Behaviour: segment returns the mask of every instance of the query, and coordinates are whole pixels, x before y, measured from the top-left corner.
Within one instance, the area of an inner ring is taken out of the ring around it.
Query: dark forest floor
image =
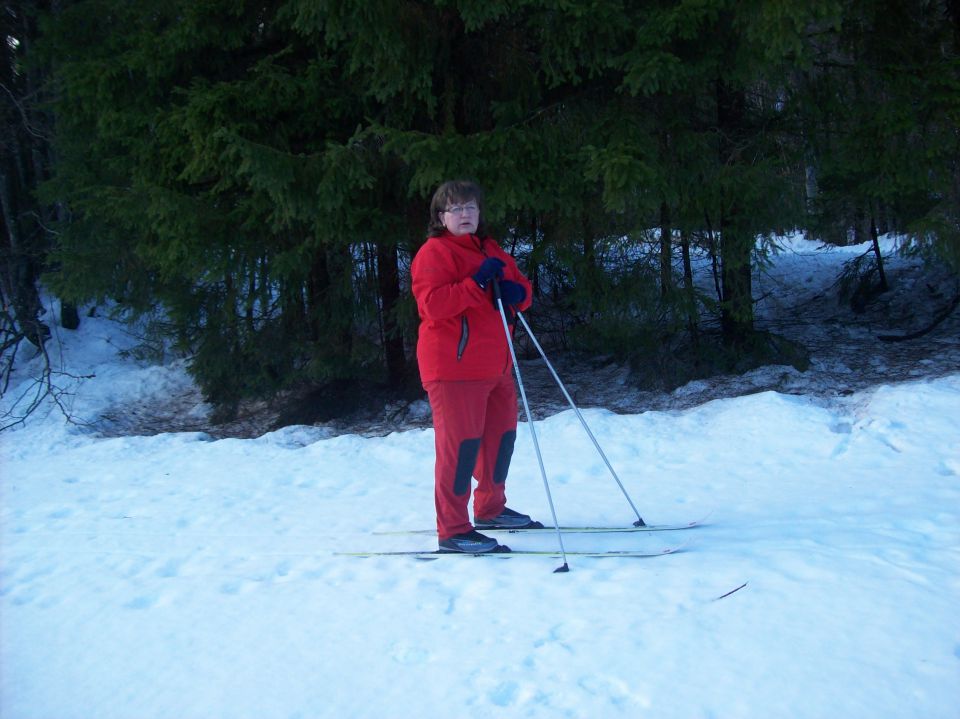
[[[601,407],[617,413],[680,410],[713,400],[764,391],[809,395],[827,402],[879,385],[940,376],[960,371],[960,309],[956,308],[957,276],[926,266],[916,259],[890,258],[887,271],[890,289],[871,300],[860,312],[838,298],[837,258],[810,254],[793,256],[756,282],[757,328],[787,339],[805,349],[811,362],[804,372],[785,364],[763,366],[741,374],[720,374],[687,382],[672,389],[647,387],[624,363],[547,348],[549,358],[579,408]],[[432,425],[429,407],[421,395],[396,400],[372,387],[318,397],[317,393],[286,397],[282,402],[254,403],[242,407],[235,420],[217,425],[198,418],[196,411],[184,412],[183,407],[200,403],[199,395],[184,396],[124,410],[122,423],[113,422],[109,434],[139,434],[163,431],[204,431],[215,437],[254,437],[293,423],[326,427],[331,435],[349,433],[373,436]],[[533,416],[539,419],[570,408],[544,362],[523,338],[521,329],[517,344],[523,381]],[[337,417],[324,416],[318,406],[332,403],[347,410]],[[527,319],[537,333],[535,312]]]
[[[809,360],[803,371],[787,363],[775,363],[740,372],[689,373],[694,379],[669,380],[654,362],[631,367],[609,357],[589,356],[559,349],[546,329],[556,325],[557,314],[536,305],[526,318],[578,408],[598,408],[624,414],[686,409],[709,401],[765,391],[810,396],[824,402],[836,401],[872,387],[960,372],[960,277],[916,258],[890,254],[886,261],[889,290],[876,296],[855,311],[850,302],[841,298],[838,277],[844,264],[858,255],[854,248],[824,248],[803,240],[786,246],[754,280],[755,328],[801,348]],[[251,402],[241,406],[233,420],[218,423],[196,387],[188,380],[169,393],[148,395],[116,405],[101,413],[90,428],[104,436],[140,435],[179,431],[204,432],[215,438],[251,438],[292,424],[318,427],[330,436],[349,433],[372,436],[431,426],[430,408],[418,387],[402,398],[373,385],[350,385],[290,393],[271,402]],[[547,367],[520,329],[517,334],[517,348],[524,385],[533,417],[538,420],[570,408]],[[700,329],[704,340],[717,333],[706,325]],[[700,277],[709,282],[709,276],[701,266]]]

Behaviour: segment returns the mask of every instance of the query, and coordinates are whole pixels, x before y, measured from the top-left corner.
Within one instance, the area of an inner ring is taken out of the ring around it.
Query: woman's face
[[[480,214],[477,200],[466,200],[461,202],[451,202],[441,214],[441,220],[446,229],[452,234],[456,235],[471,234],[475,233],[478,227]]]

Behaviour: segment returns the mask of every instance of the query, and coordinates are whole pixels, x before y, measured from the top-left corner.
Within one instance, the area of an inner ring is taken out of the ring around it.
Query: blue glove
[[[504,306],[518,305],[525,300],[527,294],[525,288],[521,284],[508,280],[502,280],[499,282],[500,294]]]
[[[481,289],[485,289],[490,280],[494,278],[502,280],[505,263],[500,259],[493,257],[488,257],[481,265],[477,272],[472,277]]]

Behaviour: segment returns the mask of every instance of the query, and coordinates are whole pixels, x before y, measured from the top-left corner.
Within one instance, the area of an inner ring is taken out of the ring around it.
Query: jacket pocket
[[[469,328],[466,316],[464,314],[461,318],[461,333],[457,349],[457,361],[460,361],[466,348],[469,337]]]

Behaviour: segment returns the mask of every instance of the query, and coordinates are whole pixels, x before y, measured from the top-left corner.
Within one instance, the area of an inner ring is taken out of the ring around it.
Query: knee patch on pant
[[[502,484],[506,480],[514,448],[516,436],[516,431],[512,430],[507,432],[502,436],[496,459],[493,476],[493,481],[497,484]]]
[[[481,442],[481,438],[463,440],[459,448],[454,483],[454,494],[458,496],[462,496],[469,493],[470,489],[470,485],[478,454],[479,449]]]

